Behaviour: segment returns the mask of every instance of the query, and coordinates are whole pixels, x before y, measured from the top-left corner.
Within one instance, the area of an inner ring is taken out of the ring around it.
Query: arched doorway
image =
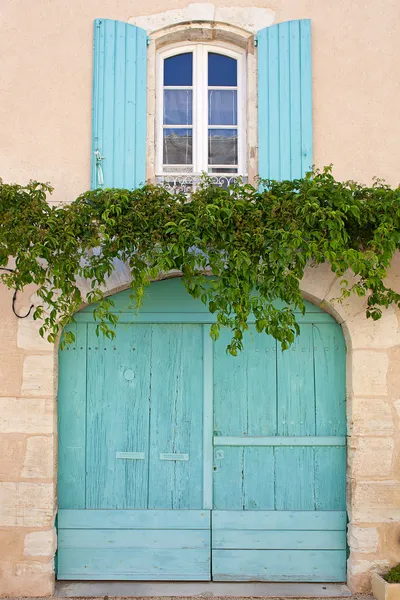
[[[96,337],[91,308],[76,314],[76,343],[60,353],[59,396],[59,526],[58,579],[78,579],[266,581],[344,581],[346,577],[345,446],[345,344],[340,326],[327,314],[310,303],[300,321],[301,333],[292,348],[283,353],[274,339],[256,333],[250,322],[243,353],[234,358],[225,353],[229,332],[214,344],[209,337],[209,326],[213,319],[202,303],[189,297],[178,278],[150,284],[141,312],[135,317],[129,307],[129,291],[113,296],[120,318],[115,341]]]

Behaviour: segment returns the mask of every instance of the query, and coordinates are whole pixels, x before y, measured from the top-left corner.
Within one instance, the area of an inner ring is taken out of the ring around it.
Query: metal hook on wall
[[[17,291],[19,290],[15,290],[13,294],[12,301],[12,310],[15,316],[20,319],[23,319],[28,317],[34,307],[32,303],[28,311],[25,315],[21,315],[16,312],[15,306],[17,295]],[[6,271],[11,273],[15,270],[7,268],[1,267],[0,266],[0,270]]]

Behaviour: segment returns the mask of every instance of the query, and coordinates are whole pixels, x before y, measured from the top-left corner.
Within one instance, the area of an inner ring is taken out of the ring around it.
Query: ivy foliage
[[[254,314],[257,331],[272,335],[287,349],[299,331],[294,311],[305,311],[300,285],[306,265],[329,262],[334,273],[342,279],[342,298],[354,293],[368,297],[367,316],[376,319],[381,318],[382,308],[394,303],[400,306],[400,295],[385,285],[385,277],[393,255],[400,246],[400,188],[394,189],[378,179],[369,187],[350,181],[340,182],[333,177],[330,166],[293,181],[263,181],[259,189],[239,182],[228,189],[217,187],[207,180],[188,197],[183,194],[171,194],[165,187],[149,185],[133,190],[117,189],[101,189],[85,192],[71,203],[58,207],[49,205],[46,199],[53,189],[47,184],[32,182],[25,186],[0,184],[0,267],[7,267],[11,256],[15,264],[14,272],[2,272],[0,278],[10,288],[21,290],[30,283],[36,286],[38,299],[33,318],[42,320],[41,335],[53,342],[83,303],[97,303],[93,309],[98,331],[112,338],[118,318],[113,311],[113,300],[104,296],[106,280],[114,270],[116,259],[125,262],[130,268],[132,279],[132,294],[136,307],[140,307],[146,285],[161,273],[179,269],[188,294],[201,300],[217,318],[210,335],[216,340],[221,327],[230,327],[233,336],[227,350],[234,355],[241,349],[249,315]],[[83,294],[80,286],[82,278],[90,281],[90,292]],[[66,341],[73,341],[73,334],[67,334]],[[346,277],[348,273],[355,275],[350,282]]]

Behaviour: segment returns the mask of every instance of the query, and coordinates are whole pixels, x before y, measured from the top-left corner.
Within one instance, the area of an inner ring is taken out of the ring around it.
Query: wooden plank
[[[192,312],[188,313],[172,312],[160,312],[154,313],[142,311],[136,314],[132,308],[132,312],[121,312],[115,311],[118,315],[118,323],[132,324],[143,323],[216,323],[217,319],[216,315],[206,312]],[[315,323],[324,323],[328,324],[332,323],[332,317],[326,313],[314,313],[302,315],[298,313],[295,318],[300,325],[311,325]],[[93,312],[94,305],[90,307],[90,311],[80,312],[75,315],[75,320],[80,323],[94,323]],[[254,316],[250,315],[247,323],[255,323]],[[195,310],[199,310],[198,305]]]
[[[215,529],[212,534],[212,547],[215,549],[242,549],[246,550],[259,549],[290,549],[311,550],[315,549],[328,550],[346,550],[346,530],[338,531],[293,531],[289,530],[277,531],[253,530],[223,530]]]
[[[222,329],[219,339],[215,342],[214,353],[214,429],[218,435],[229,436],[237,436],[246,435],[248,423],[248,408],[247,404],[248,384],[248,349],[246,343],[250,341],[249,336],[245,336],[243,351],[234,357],[226,353],[226,348],[232,337],[231,330]]]
[[[291,104],[290,73],[290,45],[289,22],[284,22],[279,24],[279,82],[279,139],[280,143],[279,147],[280,155],[280,179],[291,179]],[[295,102],[300,103],[297,97]],[[273,118],[272,113],[268,117]]]
[[[202,455],[203,433],[203,347],[202,327],[198,325],[152,325],[151,400],[149,490],[148,509],[199,509],[203,507],[203,460]],[[160,461],[160,453],[185,454],[189,456],[189,461]]]
[[[98,549],[74,549],[59,550],[59,566],[58,579],[65,579],[122,580],[126,579],[145,580],[210,580],[210,554],[209,549],[133,549],[129,550],[116,548]]]
[[[312,447],[279,447],[274,449],[275,459],[275,506],[276,510],[315,510],[314,460],[314,451]]]
[[[156,323],[175,323],[210,324],[216,322],[216,315],[206,312],[190,312],[186,313],[178,312],[160,312],[154,313],[142,311],[136,314],[132,308],[132,312],[121,312],[115,311],[118,315],[118,320],[119,324],[136,324],[145,323],[149,324]],[[315,313],[303,315],[297,313],[296,320],[302,325],[321,323],[329,324],[333,321],[331,316],[325,313]],[[85,323],[94,323],[93,312],[94,305],[90,307],[90,311],[80,312],[75,315],[76,322]],[[253,324],[255,320],[254,316],[250,315],[248,321],[249,324]],[[198,305],[195,310],[199,310]],[[265,335],[261,333],[261,338]]]
[[[95,549],[98,548],[155,549],[159,548],[170,549],[177,549],[181,548],[190,549],[198,548],[202,549],[210,547],[210,539],[209,530],[204,529],[200,530],[174,530],[172,535],[170,530],[161,529],[157,530],[107,529],[79,530],[81,529],[59,529],[58,536],[58,549],[77,548]]]
[[[335,323],[330,324],[313,325],[313,336],[316,402],[316,433],[321,436],[346,435],[346,388],[345,384],[346,358],[345,341],[341,327]]]
[[[210,528],[210,512],[202,510],[93,510],[59,510],[58,515],[58,525],[60,529],[151,529],[155,530],[160,529],[190,529],[197,530]]]
[[[203,509],[213,509],[213,450],[212,446],[213,426],[213,397],[214,377],[213,373],[214,355],[214,343],[210,336],[210,332],[209,327],[203,326],[203,396],[204,400],[203,411]]]
[[[288,21],[289,31],[289,57],[290,63],[289,69],[290,87],[290,94],[289,98],[290,108],[290,145],[291,179],[302,176],[304,172],[302,166],[302,132],[301,109],[301,99],[299,99],[299,90],[301,90],[301,80],[300,49],[299,37],[300,29],[300,20]]]
[[[346,446],[346,437],[344,436],[285,436],[256,437],[252,436],[241,437],[237,436],[215,436],[213,439],[214,446],[289,446],[299,447],[316,446]]]
[[[302,125],[301,130],[301,143],[302,169],[298,176],[303,176],[306,171],[311,169],[313,162],[313,139],[312,116],[312,63],[311,40],[311,19],[299,19],[300,33],[300,70],[301,76],[299,80],[301,85],[301,89],[299,95],[299,99],[301,96],[301,121]]]
[[[244,456],[243,449],[238,447],[234,448],[227,447],[222,449],[218,448],[214,449],[214,468],[213,491],[213,508],[221,510],[242,510],[244,507],[244,491],[243,487],[244,483],[243,473],[244,465]]]
[[[274,485],[275,469],[273,448],[247,447],[244,450],[243,472],[244,476],[243,481],[243,510],[274,510]],[[262,485],[259,484],[262,480]]]
[[[258,333],[252,324],[244,337],[244,342],[247,361],[247,425],[246,434],[250,437],[276,435],[276,415],[277,399],[276,372],[277,342],[273,337]],[[235,367],[233,358],[232,369]]]
[[[215,510],[212,514],[212,527],[213,531],[218,529],[263,530],[320,530],[325,531],[346,530],[346,512],[344,511],[223,511]]]
[[[86,504],[87,508],[107,509],[146,508],[147,504],[150,377],[151,349],[151,328],[145,325],[131,326],[117,325],[117,340],[109,340],[102,335],[97,338],[94,325],[89,325],[88,333],[87,426],[87,485]],[[122,461],[116,458],[116,452],[144,452],[146,456],[145,460]],[[135,374],[131,380],[131,370]],[[129,371],[129,378],[125,376]]]
[[[337,582],[346,580],[346,552],[341,550],[212,550],[212,559],[213,581],[309,581]]]
[[[315,448],[315,488],[316,510],[345,510],[346,506],[346,448]]]
[[[284,436],[315,436],[315,408],[314,385],[313,344],[312,326],[306,325],[301,327],[300,334],[292,346],[287,351],[278,351],[278,362],[277,366],[278,376],[278,427],[277,434]]]
[[[85,470],[86,450],[85,446],[86,430],[86,366],[87,326],[83,324],[70,324],[67,329],[75,334],[75,342],[59,352],[58,407],[58,440],[59,444],[58,461],[58,496],[60,508],[84,508],[86,483],[85,478]]]

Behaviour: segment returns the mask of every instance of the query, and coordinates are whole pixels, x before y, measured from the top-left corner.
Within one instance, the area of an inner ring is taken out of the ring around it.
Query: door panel
[[[202,483],[203,465],[202,453],[203,435],[203,382],[202,325],[152,325],[152,350],[151,367],[152,373],[151,394],[149,494],[148,509],[201,509],[203,505],[203,487]]]
[[[206,580],[210,579],[210,511],[122,511],[63,510],[59,512],[59,555],[58,560],[59,578],[67,580],[125,579],[146,580]]]
[[[345,352],[343,337],[339,326],[332,322],[318,324],[306,323],[301,326],[301,332],[292,347],[283,353],[271,339],[257,334],[251,324],[244,338],[244,350],[238,361],[225,353],[227,339],[218,340],[214,347],[214,499],[212,519],[212,561],[213,579],[221,581],[245,580],[282,581],[344,581],[346,573],[345,466],[345,388],[344,384]],[[334,514],[340,515],[333,529],[328,524]]]
[[[86,509],[106,509],[147,508],[148,486],[148,471],[149,419],[151,374],[149,357],[151,353],[151,327],[144,325],[129,327],[125,325],[117,325],[117,338],[111,341],[103,336],[96,337],[96,325],[88,324],[87,392]],[[144,455],[143,459],[118,458],[117,453],[134,452]]]
[[[60,481],[66,510],[59,510],[58,579],[210,580],[210,515],[203,507],[203,325],[155,324],[117,325],[117,337],[113,341],[96,335],[96,324],[78,324],[77,344],[82,344],[82,357],[73,349],[62,354],[60,401],[64,411],[60,413],[60,437],[63,443],[63,460]],[[75,423],[73,411],[79,403],[79,421]],[[80,372],[78,380],[72,375],[70,387],[67,376],[71,372]],[[70,482],[76,495],[65,493]],[[72,468],[66,459],[76,456]],[[71,437],[67,426],[73,421]],[[71,411],[68,401],[70,393],[72,397]]]
[[[72,324],[67,327],[75,336],[75,342],[69,346],[60,354],[59,371],[58,418],[59,422],[58,435],[59,446],[58,455],[58,500],[59,508],[85,508],[85,492],[86,488],[85,473],[86,439],[86,405],[85,401],[86,391],[87,330],[85,325]]]

